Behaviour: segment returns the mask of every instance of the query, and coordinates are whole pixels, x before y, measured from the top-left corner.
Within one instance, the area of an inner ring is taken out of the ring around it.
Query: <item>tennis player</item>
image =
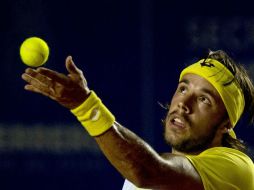
[[[168,112],[164,121],[165,127],[164,138],[173,150],[167,153],[158,153],[138,136],[117,122],[114,116],[102,102],[95,92],[89,89],[85,78],[81,70],[77,67],[69,55],[66,60],[66,67],[69,74],[65,75],[43,67],[35,69],[28,68],[21,76],[27,83],[24,89],[44,95],[54,100],[71,111],[88,132],[96,141],[104,154],[125,179],[123,190],[148,189],[173,190],[254,190],[254,166],[252,161],[246,153],[246,147],[236,136],[233,129],[244,114],[244,118],[252,123],[254,116],[254,87],[246,71],[241,65],[237,64],[223,51],[211,52],[204,58],[187,67],[181,72],[177,88],[168,107]]]

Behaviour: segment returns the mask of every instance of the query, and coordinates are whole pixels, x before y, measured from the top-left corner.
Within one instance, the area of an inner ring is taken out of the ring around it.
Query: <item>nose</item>
[[[180,111],[181,112],[182,112],[186,114],[189,114],[191,110],[190,111],[190,107],[185,103],[187,102],[181,101],[178,103],[178,107]]]

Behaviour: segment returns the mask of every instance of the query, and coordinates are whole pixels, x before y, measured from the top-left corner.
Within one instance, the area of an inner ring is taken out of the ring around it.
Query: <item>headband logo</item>
[[[202,67],[204,66],[208,67],[212,68],[210,67],[215,67],[214,64],[207,62],[203,61],[205,62],[200,63]]]

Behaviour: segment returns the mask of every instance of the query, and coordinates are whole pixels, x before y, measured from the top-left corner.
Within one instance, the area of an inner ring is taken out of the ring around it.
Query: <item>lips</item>
[[[170,126],[174,128],[183,129],[185,129],[187,127],[187,123],[185,119],[181,116],[177,114],[172,114],[174,115],[170,115],[169,122],[170,120]]]
[[[173,124],[183,128],[184,126],[184,122],[179,118],[174,118],[172,121]]]

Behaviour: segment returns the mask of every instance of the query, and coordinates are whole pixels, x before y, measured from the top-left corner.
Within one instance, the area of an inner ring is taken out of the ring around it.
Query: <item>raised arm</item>
[[[177,155],[169,154],[164,158],[157,153],[144,141],[132,132],[115,121],[112,127],[102,134],[95,136],[95,139],[102,151],[116,169],[126,178],[138,187],[154,189],[193,189],[197,190],[203,188],[201,180],[198,174],[186,157]],[[81,105],[89,97],[90,91],[82,71],[76,67],[71,57],[67,57],[66,62],[66,67],[69,73],[68,76],[45,68],[39,68],[35,70],[30,68],[26,70],[22,77],[28,83],[24,89],[47,96],[69,109],[73,109]]]

